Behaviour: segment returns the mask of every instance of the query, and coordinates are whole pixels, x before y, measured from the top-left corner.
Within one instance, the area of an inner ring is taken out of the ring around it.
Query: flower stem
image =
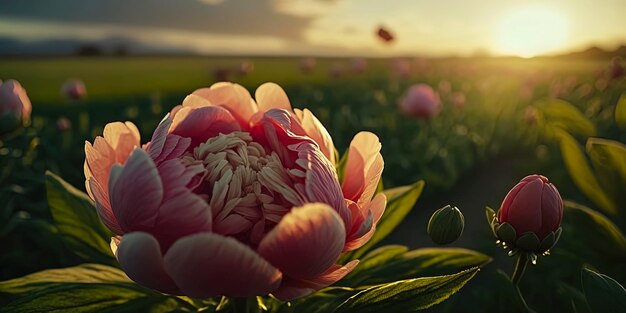
[[[250,306],[250,302],[248,298],[230,298],[232,308],[232,312],[239,313],[245,313],[252,312],[252,310]]]
[[[530,313],[534,313],[534,311],[529,308],[519,288],[519,283],[525,271],[528,264],[529,260],[527,253],[523,252],[519,254],[514,271],[511,277],[511,280],[517,296],[525,312]]]
[[[511,279],[512,283],[516,286],[518,286],[521,279],[523,275],[528,264],[528,255],[524,252],[523,252],[519,254],[514,271],[511,277]]]

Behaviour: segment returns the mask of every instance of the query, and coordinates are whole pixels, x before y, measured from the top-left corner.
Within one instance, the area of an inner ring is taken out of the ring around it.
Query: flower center
[[[266,233],[273,228],[292,207],[301,205],[306,202],[303,180],[306,172],[296,169],[285,169],[278,155],[272,151],[268,152],[263,146],[253,140],[248,132],[234,132],[229,134],[221,134],[208,140],[194,148],[193,153],[182,158],[186,162],[196,162],[200,160],[207,170],[204,183],[195,191],[205,198],[209,205],[213,216],[213,231],[219,234],[233,236],[245,243],[257,245]]]

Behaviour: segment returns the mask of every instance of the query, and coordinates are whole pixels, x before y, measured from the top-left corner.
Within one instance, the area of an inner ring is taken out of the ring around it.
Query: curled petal
[[[312,279],[325,272],[330,266],[334,264],[342,250],[345,242],[345,230],[343,222],[335,210],[323,203],[313,203],[292,209],[262,240],[257,250],[259,254],[281,270],[285,276],[295,279]]]
[[[246,129],[248,122],[258,110],[249,92],[243,87],[237,84],[225,82],[221,82],[213,85],[209,88],[204,88],[194,91],[193,94],[208,100],[211,104],[225,106],[240,122]]]
[[[146,152],[138,147],[131,155],[126,164],[122,168],[118,165],[112,168],[110,179],[110,200],[111,206],[120,227],[125,232],[133,231],[151,227],[155,225],[158,214],[158,209],[163,197],[163,187],[157,169],[155,165]]]
[[[95,202],[96,210],[102,222],[112,231],[116,234],[121,235],[123,233],[112,210],[108,195],[104,191],[97,181],[93,177],[88,180],[89,189],[93,195]]]
[[[278,85],[274,83],[269,82],[265,83],[258,87],[255,93],[255,98],[257,102],[260,112],[265,112],[271,109],[283,109],[291,112],[291,105],[287,95],[283,89]]]
[[[319,146],[324,155],[331,161],[331,164],[336,165],[335,154],[335,149],[332,138],[326,129],[317,118],[313,115],[311,111],[307,109],[302,110],[294,109],[295,114],[302,127],[308,136],[314,140]]]
[[[387,200],[385,195],[379,192],[369,204],[365,211],[370,212],[372,219],[372,224],[368,232],[363,235],[356,233],[350,235],[348,239],[344,248],[344,251],[351,251],[358,248],[362,246],[369,241],[374,234],[376,229],[376,226],[383,214],[385,210]]]
[[[124,235],[119,243],[112,241],[112,245],[117,243],[117,250],[115,252],[121,267],[130,278],[140,284],[165,293],[180,294],[178,287],[165,271],[161,252],[159,244],[155,238],[148,233],[140,232],[135,232]]]
[[[170,133],[176,135],[183,137],[188,137],[192,139],[190,147],[194,147],[210,138],[214,137],[220,134],[227,134],[241,129],[239,124],[228,110],[218,106],[197,107],[199,108],[184,107],[178,111],[174,118],[173,122],[170,128]]]
[[[345,198],[356,202],[361,206],[367,205],[374,194],[381,176],[384,164],[382,157],[380,154],[381,145],[377,136],[369,132],[360,132],[355,136],[350,145],[348,157],[342,187]]]
[[[165,256],[165,269],[184,293],[190,297],[204,298],[221,295],[237,297],[245,297],[268,294],[278,288],[282,279],[282,273],[248,247],[230,237],[225,237],[212,233],[201,233],[182,238],[175,242]]]

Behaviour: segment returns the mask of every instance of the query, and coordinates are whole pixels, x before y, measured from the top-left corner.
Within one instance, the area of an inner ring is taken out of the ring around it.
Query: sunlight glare
[[[527,58],[550,52],[563,48],[568,38],[568,25],[567,20],[561,12],[552,8],[540,6],[525,6],[527,7],[518,8],[503,16],[499,23],[497,28],[496,41],[497,48],[499,52],[516,55]]]

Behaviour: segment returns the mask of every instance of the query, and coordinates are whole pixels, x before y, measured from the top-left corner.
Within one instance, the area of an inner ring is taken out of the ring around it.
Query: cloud
[[[21,0],[19,1],[0,1],[0,17],[24,20],[57,22],[92,25],[94,24],[105,25],[149,27],[184,30],[212,34],[257,36],[269,36],[298,41],[302,39],[306,30],[310,27],[314,16],[294,15],[279,9],[273,0],[174,0],[65,0],[61,1],[39,0]]]

